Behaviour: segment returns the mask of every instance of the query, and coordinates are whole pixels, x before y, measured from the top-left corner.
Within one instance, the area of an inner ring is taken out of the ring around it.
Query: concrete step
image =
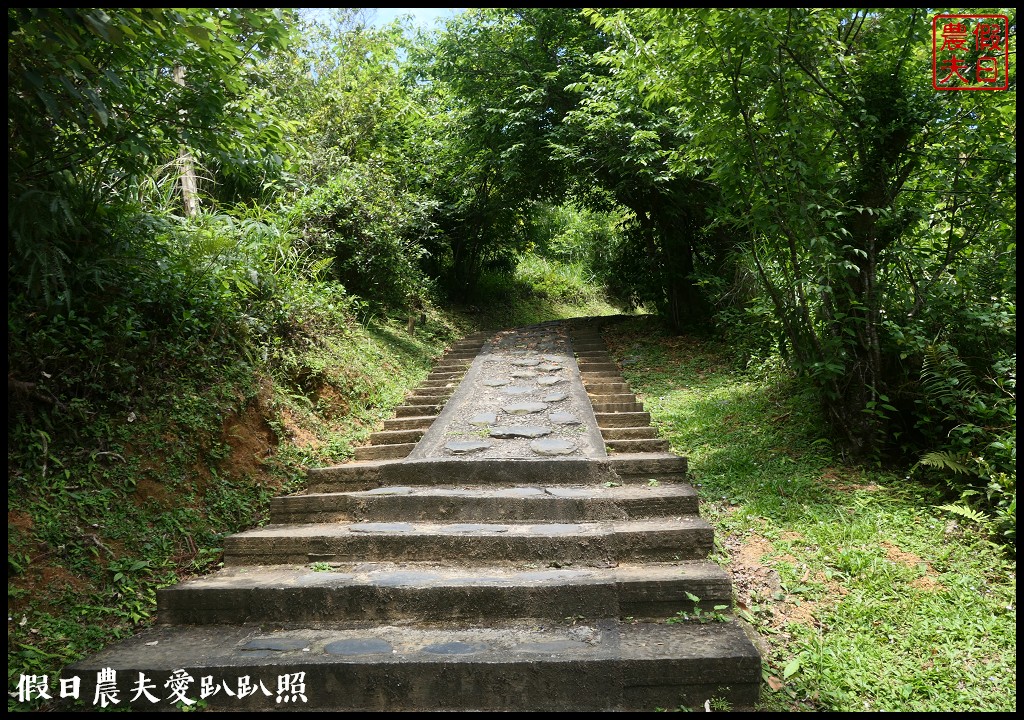
[[[443,403],[451,395],[447,391],[439,394],[414,395],[408,396],[404,399],[405,405],[422,406],[438,405]]]
[[[624,382],[597,382],[593,383],[585,383],[585,390],[592,396],[598,395],[619,394],[632,394],[632,390],[628,384]]]
[[[608,462],[618,476],[625,481],[637,477],[646,477],[672,475],[686,476],[687,468],[687,459],[669,452],[619,453],[608,457]]]
[[[460,371],[456,372],[450,371],[444,371],[442,372],[431,372],[427,377],[427,381],[439,380],[443,380],[446,382],[459,382],[466,372]]]
[[[407,404],[394,407],[395,417],[404,418],[419,417],[429,415],[436,415],[440,413],[442,406],[437,404],[431,405]]]
[[[457,381],[450,379],[441,379],[439,380],[426,380],[418,386],[418,389],[449,389],[453,391],[458,385]]]
[[[479,354],[480,346],[474,347],[456,348],[445,352],[441,358],[447,359],[454,358],[471,360]]]
[[[583,523],[604,520],[623,520],[690,515],[698,512],[697,494],[689,484],[683,481],[655,486],[624,484],[545,487],[432,487],[393,486],[364,491],[307,494],[277,497],[271,500],[270,521],[274,524],[321,523],[366,521],[509,522]]]
[[[695,605],[686,594],[699,598],[698,609],[711,612],[715,606],[732,607],[731,580],[721,566],[707,560],[681,563],[620,564],[614,567],[580,566],[551,567],[537,566],[502,567],[424,563],[361,562],[311,565],[248,566],[233,568],[157,591],[157,620],[163,624],[182,624],[314,622],[438,622],[466,620],[533,618],[559,622],[568,619],[625,618],[663,620],[681,611],[693,612]]]
[[[652,438],[650,439],[606,439],[605,444],[608,451],[619,453],[666,452],[670,450],[669,440],[661,438]]]
[[[425,429],[399,429],[373,432],[370,436],[370,441],[371,445],[386,445],[410,443],[416,443],[425,434]]]
[[[120,707],[169,709],[177,698],[165,689],[184,673],[190,678],[182,695],[194,704],[199,697],[203,679],[219,691],[203,699],[210,710],[477,711],[646,711],[683,706],[697,708],[716,697],[737,710],[752,709],[759,697],[761,658],[738,623],[637,623],[606,619],[593,622],[543,623],[528,621],[437,627],[369,626],[338,623],[276,625],[156,626],[67,668],[62,677],[80,677],[82,698],[94,698],[101,671],[114,668]],[[141,675],[158,705],[136,690]],[[240,685],[255,692],[238,692]]]
[[[230,536],[224,540],[224,566],[370,561],[407,562],[458,559],[463,562],[528,562],[551,563],[672,561],[706,559],[712,548],[714,530],[698,516],[684,516],[671,520],[606,521],[567,524],[551,523],[526,524],[508,523],[364,523],[304,524],[266,526]]]
[[[656,428],[648,426],[643,427],[613,427],[601,428],[602,437],[606,440],[645,439],[653,439],[658,437],[658,432]]]
[[[588,391],[588,393],[594,406],[606,404],[617,404],[638,403],[637,398],[632,392],[620,393],[613,393],[604,394],[592,393]]]
[[[580,370],[580,376],[585,383],[612,382],[623,382],[623,374],[615,370],[591,371],[584,371],[582,367]]]
[[[448,399],[456,390],[459,383],[451,381],[445,381],[444,384],[436,385],[421,385],[410,392],[407,396],[425,397],[433,395],[443,401]]]
[[[645,409],[641,402],[592,402],[594,413],[607,413],[626,412],[630,413],[641,412]]]
[[[452,372],[463,371],[469,367],[471,363],[470,359],[448,359],[437,362],[433,367],[431,371],[438,372]]]
[[[424,416],[418,416],[386,419],[383,423],[385,431],[415,429],[428,429],[437,416],[435,415],[426,415]]]
[[[507,487],[585,485],[599,485],[624,481],[615,468],[631,466],[622,463],[619,457],[611,457],[599,461],[583,458],[570,458],[527,460],[483,459],[460,458],[458,462],[431,460],[406,460],[399,463],[391,462],[377,463],[371,462],[349,463],[330,467],[312,468],[307,471],[307,491],[313,493],[364,490],[387,486],[484,485]],[[646,465],[663,464],[662,472],[675,472],[674,468],[682,467],[685,473],[685,459],[669,454],[657,454],[652,456],[644,455]]]
[[[354,449],[354,459],[358,461],[390,459],[398,459],[407,457],[417,443],[412,442],[410,443],[362,446]]]
[[[620,369],[615,363],[590,361],[585,358],[579,358],[578,363],[581,372],[587,373],[600,372],[612,372],[619,373]]]
[[[624,427],[638,427],[649,425],[651,421],[650,413],[644,412],[630,412],[604,413],[596,412],[595,415],[599,428]]]

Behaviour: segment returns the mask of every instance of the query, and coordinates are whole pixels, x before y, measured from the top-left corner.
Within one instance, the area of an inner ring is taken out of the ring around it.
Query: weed
[[[700,598],[693,594],[687,591],[686,596],[693,604],[692,610],[682,610],[666,620],[666,624],[673,624],[689,622],[696,622],[701,624],[705,624],[713,622],[729,622],[730,620],[728,616],[723,613],[728,609],[729,605],[715,605],[711,611],[702,610],[700,607]]]
[[[719,712],[730,712],[732,709],[732,705],[726,698],[715,697],[708,700],[705,704],[705,709],[710,711]]]

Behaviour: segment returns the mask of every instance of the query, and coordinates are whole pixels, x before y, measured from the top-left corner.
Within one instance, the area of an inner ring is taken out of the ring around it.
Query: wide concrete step
[[[444,353],[441,359],[466,359],[473,360],[479,352],[481,346],[476,346],[474,347],[463,347],[450,350]]]
[[[597,396],[623,394],[632,394],[632,389],[627,383],[621,382],[601,382],[597,383],[591,383],[585,384],[585,388],[588,394],[592,396]]]
[[[442,379],[440,380],[426,380],[418,386],[418,389],[449,389],[454,390],[458,385],[457,381],[449,379]]]
[[[432,385],[426,386],[422,385],[413,389],[408,396],[421,397],[426,397],[447,398],[452,394],[457,384],[451,381],[447,381],[442,384]]]
[[[594,407],[599,405],[637,403],[637,398],[632,392],[618,393],[603,393],[593,392],[587,389]]]
[[[605,382],[621,382],[623,378],[620,371],[616,369],[600,371],[592,370],[584,370],[581,366],[581,378],[584,383]]]
[[[577,361],[581,372],[585,373],[602,372],[612,372],[619,373],[619,368],[615,363],[601,362],[595,362],[589,361],[585,358],[581,358]]]
[[[428,406],[442,404],[451,394],[446,392],[441,394],[417,395],[407,396],[404,401],[405,405]]]
[[[688,468],[687,458],[668,452],[618,453],[608,457],[608,464],[624,482],[637,477],[646,477],[670,475],[685,476]]]
[[[624,469],[627,474],[686,472],[686,459],[670,454],[659,453],[652,455],[633,455],[609,457],[601,460],[577,458],[522,460],[460,458],[457,462],[442,460],[406,460],[402,462],[363,462],[311,469],[307,471],[307,492],[322,493],[362,490],[391,486],[458,485],[498,485],[508,487],[551,485],[597,485],[626,482],[619,470]],[[634,465],[644,469],[633,473]]]
[[[407,404],[394,407],[395,417],[400,418],[420,417],[427,415],[436,415],[443,409],[441,404],[426,405],[412,404]]]
[[[195,703],[203,686],[219,689],[203,700],[211,710],[434,711],[647,711],[684,706],[698,709],[714,697],[737,709],[752,709],[757,701],[761,679],[761,658],[740,626],[734,622],[698,624],[631,623],[608,619],[591,622],[561,623],[512,622],[435,627],[373,626],[332,623],[275,625],[272,629],[258,624],[215,626],[156,626],[65,669],[63,678],[80,677],[82,698],[94,698],[101,671],[113,669],[121,705],[148,709],[172,707],[176,698],[166,689],[185,672],[190,679],[182,696]],[[141,674],[157,706],[137,689]],[[237,692],[242,687],[256,692]]]
[[[540,487],[521,486],[513,487],[387,487],[366,491],[310,494],[276,497],[271,500],[270,521],[275,524],[375,521],[516,522],[571,523],[681,516],[698,513],[698,498],[690,483],[681,481],[655,485],[640,484]]]
[[[464,372],[471,364],[469,360],[453,360],[449,361],[443,361],[439,362],[433,366],[432,372]]]
[[[716,606],[732,607],[731,580],[722,568],[709,560],[678,563],[620,564],[614,567],[580,566],[551,567],[531,566],[507,567],[378,562],[236,567],[157,591],[157,621],[166,624],[260,623],[353,621],[404,622],[532,618],[558,622],[570,618],[625,618],[663,620],[683,611],[713,611]]]
[[[267,526],[230,536],[224,542],[224,566],[369,561],[427,561],[455,558],[465,562],[527,562],[552,563],[696,560],[706,558],[712,549],[713,529],[699,516],[684,516],[670,520],[609,521],[564,524],[550,523],[525,524],[507,523],[451,523],[374,522]]]
[[[442,380],[445,382],[459,382],[467,374],[463,372],[439,371],[430,373],[427,377],[427,381]]]
[[[603,413],[626,412],[631,413],[644,411],[644,405],[640,402],[601,402],[593,401],[592,405],[595,413]]]

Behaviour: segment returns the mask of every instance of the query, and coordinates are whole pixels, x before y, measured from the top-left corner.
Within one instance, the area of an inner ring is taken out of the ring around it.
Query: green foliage
[[[426,293],[426,280],[418,264],[425,251],[417,238],[429,225],[427,205],[414,195],[402,192],[382,167],[353,165],[337,172],[331,180],[296,202],[290,215],[300,234],[299,248],[315,257],[332,259],[332,272],[349,293],[360,298],[373,308],[405,306]]]
[[[600,41],[577,11],[558,8],[488,8],[463,12],[436,38],[410,49],[410,69],[430,92],[426,104],[437,118],[433,144],[424,164],[431,176],[431,191],[439,203],[438,225],[443,241],[432,252],[437,274],[455,298],[465,299],[474,292],[477,279],[485,269],[513,268],[518,255],[529,245],[529,224],[535,201],[559,198],[567,185],[563,167],[548,150],[561,118],[577,101],[578,93],[568,89]]]
[[[937,507],[948,502],[929,484],[867,464],[846,464],[833,449],[812,389],[783,368],[754,372],[735,366],[729,345],[698,335],[675,336],[649,316],[608,325],[604,339],[633,389],[642,396],[660,435],[689,460],[688,478],[701,497],[701,515],[714,527],[736,582],[735,614],[751,624],[761,639],[765,683],[758,710],[779,712],[950,711],[1013,711],[1016,706],[1017,626],[1016,562],[1001,547],[1006,541],[982,525]]]
[[[729,622],[729,618],[725,613],[728,609],[729,605],[715,605],[711,611],[705,610],[700,607],[700,598],[690,592],[686,592],[687,599],[693,604],[693,608],[679,611],[673,616],[666,620],[666,624],[674,624],[690,622],[695,622],[701,624],[705,624],[713,622]]]
[[[729,233],[734,251],[724,265],[715,260],[698,270],[703,287],[713,293],[720,324],[752,327],[733,331],[757,354],[776,346],[793,368],[816,383],[832,430],[850,456],[879,456],[896,451],[929,421],[913,401],[924,348],[909,336],[963,347],[969,335],[982,349],[978,357],[1006,358],[1012,350],[1012,336],[992,322],[1000,313],[974,309],[1014,304],[1014,118],[1012,93],[936,93],[928,88],[930,20],[922,10],[850,11],[842,9],[630,10],[590,17],[613,40],[601,60],[615,71],[590,85],[603,92],[587,119],[591,128],[603,117],[619,119],[614,98],[640,93],[649,112],[673,118],[690,136],[668,150],[665,173],[705,169],[716,226]],[[967,362],[976,387],[985,370],[981,364]]]
[[[987,543],[1015,545],[1015,93],[934,93],[930,88],[930,20],[921,9],[626,9],[584,13],[558,8],[476,9],[438,35],[406,40],[399,26],[374,31],[350,8],[329,25],[301,24],[282,9],[12,8],[8,10],[9,510],[27,526],[9,524],[9,604],[26,618],[11,625],[9,671],[52,668],[147,620],[159,586],[216,564],[222,534],[258,523],[268,496],[295,481],[307,464],[343,460],[458,332],[455,321],[430,305],[433,286],[475,304],[464,327],[523,325],[562,316],[615,313],[603,294],[657,310],[674,326],[714,321],[752,371],[737,380],[710,371],[727,353],[681,361],[671,347],[648,351],[656,334],[636,340],[634,377],[647,383],[648,403],[717,503],[756,503],[725,523],[798,527],[830,549],[823,574],[864,583],[854,607],[886,626],[931,603],[933,623],[951,638],[977,619],[957,611],[991,601],[952,586],[953,605],[919,593],[881,619],[870,598],[902,577],[866,539],[859,521],[877,502],[859,490],[852,505],[821,483],[825,453],[916,463],[909,475],[949,491],[916,506],[869,517],[877,529],[910,518],[926,530],[907,531],[907,541],[988,582],[971,563],[999,564]],[[867,695],[881,707],[918,707],[918,686],[849,677],[830,635],[794,632],[795,650],[773,659],[799,699],[840,710]],[[263,418],[264,443],[278,449],[246,473],[227,467],[235,451],[225,435],[248,412]],[[30,586],[50,563],[86,585],[52,592],[43,607],[29,602]],[[838,613],[830,619],[879,663],[907,664]],[[180,197],[185,154],[200,175],[201,213],[184,218]],[[968,685],[969,704],[989,695],[957,676],[958,658],[936,651],[948,673],[927,678],[937,687]],[[935,542],[935,508],[953,518],[958,546]],[[385,316],[412,303],[421,305],[414,336]],[[782,566],[780,574],[795,595],[815,594],[815,583]],[[673,380],[703,386],[701,394],[680,401]],[[152,501],[154,483],[176,499],[170,507]],[[777,379],[783,363],[800,375],[799,381]]]
[[[48,303],[68,299],[71,290],[80,291],[85,277],[95,283],[109,280],[104,264],[125,250],[109,236],[108,227],[116,224],[155,170],[178,157],[185,146],[204,164],[244,175],[247,162],[263,163],[264,172],[282,168],[282,153],[271,150],[283,141],[283,129],[251,95],[247,75],[255,58],[269,54],[287,40],[286,11],[239,9],[161,9],[9,8],[9,138],[8,173],[9,291],[25,292]],[[185,68],[186,83],[180,85],[174,78],[174,68]],[[84,274],[76,265],[81,261],[89,266]]]

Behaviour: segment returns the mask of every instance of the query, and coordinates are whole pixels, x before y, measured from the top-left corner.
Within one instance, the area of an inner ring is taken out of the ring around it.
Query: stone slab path
[[[415,459],[437,458],[468,454],[478,458],[528,459],[539,456],[552,457],[568,456],[598,458],[607,456],[591,403],[583,385],[565,325],[500,332],[485,343],[442,412],[408,457]]]
[[[713,698],[749,710],[760,696],[761,658],[744,625],[731,613],[732,585],[723,569],[709,560],[714,531],[699,515],[697,495],[686,479],[686,459],[671,453],[602,344],[598,317],[475,336],[453,346],[351,463],[309,470],[305,492],[272,500],[270,524],[225,539],[224,570],[158,592],[158,626],[68,668],[65,677],[80,677],[84,697],[111,686],[132,707],[149,708],[200,701],[213,710],[469,711],[637,711],[702,707]],[[153,686],[154,693],[139,693],[140,684]]]

